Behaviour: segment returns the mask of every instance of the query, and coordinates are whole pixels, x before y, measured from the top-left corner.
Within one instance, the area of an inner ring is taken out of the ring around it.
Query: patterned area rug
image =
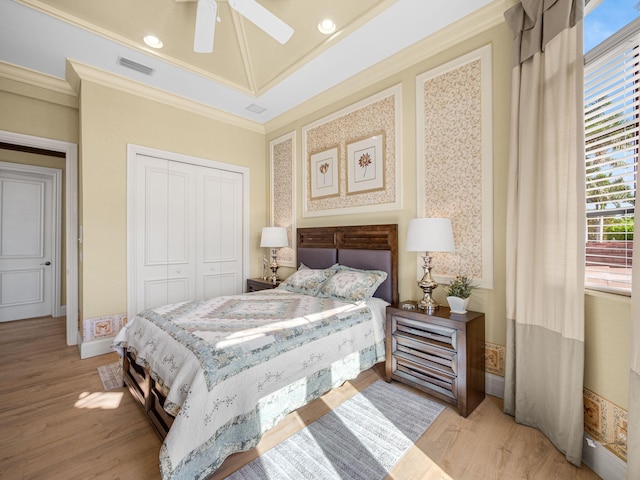
[[[121,387],[123,386],[123,381],[122,368],[119,362],[114,363],[98,367],[97,369],[105,391]]]
[[[399,387],[382,381],[377,381],[310,425],[229,476],[226,480],[296,480],[303,479],[326,480],[348,479],[353,480],[382,480],[419,437],[424,433],[445,407]]]

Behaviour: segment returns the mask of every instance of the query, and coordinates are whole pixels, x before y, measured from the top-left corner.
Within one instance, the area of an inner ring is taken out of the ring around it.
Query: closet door
[[[236,172],[201,167],[198,177],[197,199],[196,203],[198,214],[196,225],[197,237],[202,248],[196,248],[196,299],[241,293],[243,285],[242,277],[243,217],[242,175]]]
[[[130,302],[130,315],[145,309],[167,304],[242,292],[243,250],[243,177],[240,173],[169,160],[141,154],[136,154],[134,189],[131,200],[134,213],[133,241],[130,245],[133,255],[131,260],[135,266],[129,291],[134,291],[135,302]]]
[[[156,306],[195,299],[195,283],[196,241],[195,236],[196,208],[195,203],[196,171],[188,165],[148,156],[138,155],[138,170],[136,196],[136,218],[137,232],[135,250],[137,269],[136,294],[138,311]]]

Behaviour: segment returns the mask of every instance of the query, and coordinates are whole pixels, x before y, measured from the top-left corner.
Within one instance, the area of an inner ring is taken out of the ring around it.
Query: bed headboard
[[[388,275],[386,280],[378,288],[374,296],[381,298],[390,303],[398,303],[398,247],[397,224],[375,225],[301,228],[297,228],[297,256],[298,264],[302,263],[311,268],[327,268],[337,263],[354,268],[384,270]]]

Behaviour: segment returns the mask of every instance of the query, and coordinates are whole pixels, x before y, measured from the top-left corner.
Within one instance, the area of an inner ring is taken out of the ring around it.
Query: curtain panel
[[[567,0],[524,0],[505,12],[505,18],[513,33],[512,101],[509,156],[507,226],[507,349],[504,410],[519,423],[537,428],[549,438],[572,464],[581,465],[583,437],[584,301],[585,166],[584,159],[582,2]]]

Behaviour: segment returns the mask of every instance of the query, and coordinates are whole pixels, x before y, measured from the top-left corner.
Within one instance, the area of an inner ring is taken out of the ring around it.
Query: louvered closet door
[[[134,250],[136,270],[134,275],[136,303],[134,312],[161,305],[222,295],[240,293],[242,289],[242,174],[138,154],[136,158],[135,220],[136,230]]]

